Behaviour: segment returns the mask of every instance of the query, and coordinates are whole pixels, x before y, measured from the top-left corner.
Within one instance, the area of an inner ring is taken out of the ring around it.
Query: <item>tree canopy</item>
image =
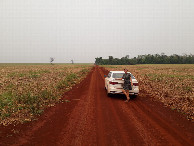
[[[179,55],[175,54],[168,56],[163,53],[162,54],[158,54],[150,55],[152,54],[142,55],[138,55],[138,57],[136,57],[129,59],[129,57],[127,54],[126,56],[119,59],[120,58],[114,58],[113,56],[109,56],[109,58],[108,59],[104,59],[101,57],[97,57],[95,61],[95,64],[100,65],[126,65],[143,64],[194,64],[194,55],[190,54],[191,55]]]

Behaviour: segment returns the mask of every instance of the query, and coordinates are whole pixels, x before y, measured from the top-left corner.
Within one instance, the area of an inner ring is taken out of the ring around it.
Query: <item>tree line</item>
[[[179,55],[175,54],[168,56],[163,53],[162,54],[158,54],[150,55],[152,54],[142,55],[138,55],[138,57],[135,57],[130,59],[128,54],[126,56],[119,59],[120,58],[114,58],[113,56],[109,56],[109,58],[108,59],[104,59],[101,57],[99,57],[95,58],[95,64],[100,65],[127,65],[144,64],[194,64],[194,55],[190,54],[191,55]]]

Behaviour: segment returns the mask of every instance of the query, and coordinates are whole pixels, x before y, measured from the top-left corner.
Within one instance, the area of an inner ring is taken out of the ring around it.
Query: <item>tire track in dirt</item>
[[[108,98],[104,89],[104,75],[108,73],[108,71],[101,67],[95,66],[91,72],[84,81],[77,85],[70,91],[64,95],[64,99],[67,99],[71,102],[57,104],[56,106],[49,109],[40,117],[38,121],[33,122],[28,125],[25,125],[18,127],[22,129],[20,133],[14,137],[8,137],[0,140],[4,142],[4,145],[75,145],[109,145],[113,146],[120,145],[188,145],[194,145],[193,141],[194,137],[193,131],[194,129],[193,124],[185,119],[179,120],[178,114],[168,110],[156,102],[151,101],[149,97],[146,97],[143,93],[137,98],[132,100],[128,103],[124,103],[125,97],[124,95],[116,95]],[[170,115],[169,119],[166,115]]]
[[[131,105],[130,108],[128,106],[124,105],[121,106],[121,107],[124,113],[125,111],[132,121],[134,121],[134,125],[132,126],[136,127],[137,130],[140,136],[143,138],[145,146],[146,145],[153,145],[153,146],[158,144],[159,143],[163,145],[168,145],[169,143],[162,137],[165,136],[160,134],[164,134],[160,132],[162,131],[161,129],[157,130],[158,129],[155,124],[154,126],[152,122],[151,124],[150,121],[145,120],[145,115],[143,115],[133,106],[135,105]],[[171,139],[170,142],[172,142],[177,145],[177,142]],[[138,112],[139,115],[134,115]],[[147,124],[148,123],[150,124]]]
[[[97,114],[98,112],[97,121],[100,121],[96,124],[102,126],[97,129],[102,129],[105,131],[99,135],[104,138],[105,138],[106,142],[105,140],[106,143],[99,143],[99,145],[128,145],[130,140],[130,138],[127,133],[128,133],[124,123],[122,122],[126,122],[126,120],[121,118],[121,113],[118,112],[114,109],[117,108],[113,106],[113,101],[111,98],[107,98],[106,93],[103,86],[98,86],[98,90],[96,91],[100,91],[96,93],[98,93],[97,100],[97,108],[95,109],[98,109]],[[104,83],[104,82],[103,78],[101,78],[101,74],[98,74],[98,75],[100,79],[98,85],[103,85]],[[135,135],[136,132],[130,128],[131,134]],[[98,72],[100,72],[99,69]],[[101,134],[102,134],[104,135],[102,136]],[[103,91],[105,92],[102,92]],[[101,110],[102,109],[104,110]]]
[[[92,143],[96,143],[96,134],[94,114],[94,106],[93,106],[95,98],[94,99],[94,94],[92,94],[93,91],[96,86],[94,83],[96,80],[95,76],[96,70],[96,68],[93,73],[89,84],[89,88],[86,93],[87,94],[80,95],[80,100],[78,104],[74,109],[72,112],[66,127],[63,129],[58,140],[58,145],[87,145]]]
[[[123,101],[114,100],[110,100],[108,104],[111,106],[111,110],[114,111],[114,115],[118,114],[117,115],[117,120],[119,120],[119,118],[123,119],[117,125],[127,125],[124,127],[126,128],[122,128],[125,133],[121,134],[125,136],[125,141],[126,139],[129,140],[125,142],[125,145],[127,145],[131,143],[138,144],[138,142],[140,142],[139,144],[145,143],[150,145],[150,141],[152,141],[152,145],[156,145],[158,143],[155,138],[151,135],[154,135],[150,133],[142,126],[141,121],[140,122],[132,112],[130,112],[132,107],[130,106],[129,105],[127,110],[123,110],[122,107],[128,105],[128,103],[124,103]],[[139,139],[137,143],[137,140],[133,141],[130,142],[131,138],[131,137],[133,134],[133,137],[138,137]],[[103,77],[103,73],[101,69],[100,72],[100,76]],[[129,127],[133,127],[133,130],[130,128],[129,130]],[[137,131],[136,132],[135,135],[133,131]],[[127,121],[129,122],[126,124],[125,123]],[[104,82],[104,77],[103,79],[103,84]],[[123,118],[120,117],[125,117]]]
[[[153,111],[150,113],[151,110],[143,103],[139,101],[135,102],[134,103],[134,111],[137,111],[142,118],[143,116],[145,120],[146,119],[148,123],[150,123],[152,126],[153,127],[159,131],[160,131],[160,135],[161,134],[168,139],[169,139],[169,143],[171,141],[175,143],[177,145],[192,145],[192,144],[188,139],[188,137],[182,136],[182,131],[178,131],[175,127],[174,129],[173,123],[170,123],[166,121],[159,116]]]
[[[94,71],[94,67],[91,71],[83,81],[77,85],[74,86],[71,91],[66,92],[63,98],[63,100],[67,100],[72,102],[70,102],[60,103],[53,107],[48,108],[40,118],[39,116],[39,120],[24,124],[20,124],[16,126],[14,126],[10,125],[10,126],[5,128],[5,127],[1,128],[3,135],[0,135],[0,145],[40,145],[55,144],[57,143],[57,139],[60,133],[61,129],[67,125],[67,123],[72,111],[79,101],[77,101],[72,99],[77,99],[81,95],[86,93],[89,87],[90,78]],[[19,131],[18,134],[14,134],[11,130],[18,131]],[[6,135],[12,135],[11,137],[9,136],[9,137]]]
[[[165,145],[193,145],[193,142],[190,140],[193,138],[190,138],[186,137],[189,136],[181,133],[184,131],[179,130],[179,131],[174,128],[172,123],[169,124],[167,120],[161,118],[160,115],[155,114],[155,110],[151,109],[144,103],[141,100],[137,99],[138,100],[133,100],[128,104],[124,104],[120,102],[117,103],[124,113],[128,113],[125,115],[126,120],[130,121],[131,119],[134,123],[133,127],[134,126],[143,140],[145,145],[156,145],[160,144]],[[102,78],[102,76],[103,72],[101,71],[100,73]],[[143,112],[145,111],[150,111],[148,112]],[[117,108],[118,111],[120,109],[118,108]],[[106,72],[107,74],[107,71],[103,71]],[[116,104],[115,107],[116,108]]]

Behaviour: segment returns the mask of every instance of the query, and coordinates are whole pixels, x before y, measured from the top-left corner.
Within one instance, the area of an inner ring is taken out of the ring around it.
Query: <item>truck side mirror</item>
[[[107,75],[104,75],[104,77],[107,77]]]

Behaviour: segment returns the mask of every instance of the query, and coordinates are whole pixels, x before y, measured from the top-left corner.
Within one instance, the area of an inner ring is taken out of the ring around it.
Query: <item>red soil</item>
[[[155,145],[194,145],[194,125],[183,116],[176,112],[171,110],[160,103],[152,100],[145,93],[141,93],[137,98],[133,99],[128,103],[124,103],[125,97],[122,95],[116,95],[108,98],[104,89],[104,75],[108,72],[103,68],[96,66],[92,70],[87,77],[79,84],[75,86],[69,92],[65,93],[63,100],[69,100],[70,102],[59,103],[54,107],[49,108],[37,120],[30,123],[21,124],[16,126],[11,125],[7,127],[0,127],[0,145]]]

